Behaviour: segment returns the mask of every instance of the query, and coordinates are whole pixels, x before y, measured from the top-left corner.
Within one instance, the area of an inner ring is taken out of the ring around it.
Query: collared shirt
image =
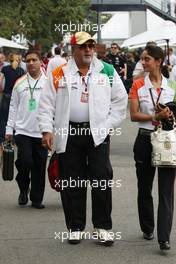
[[[13,130],[15,130],[15,135],[20,134],[33,137],[41,138],[42,136],[39,127],[37,118],[38,110],[38,106],[40,98],[41,92],[43,88],[46,81],[46,77],[41,71],[41,75],[38,79],[38,83],[37,79],[33,79],[28,73],[23,76],[19,79],[17,81],[13,89],[12,94],[10,105],[9,114],[8,120],[6,128],[6,133],[9,134],[13,134]],[[36,104],[36,109],[33,111],[29,111],[29,100],[31,99],[31,95],[29,87],[29,83],[32,88],[35,86],[36,82],[37,82],[37,84],[34,90],[33,95],[34,100],[35,98]]]
[[[56,68],[60,66],[61,65],[66,63],[66,60],[59,55],[55,55],[55,57],[50,59],[48,63],[47,70],[47,76]]]
[[[82,94],[85,93],[89,94],[90,84],[90,78],[92,70],[91,71],[92,67],[90,64],[90,67],[86,75],[83,78],[81,75],[77,66],[75,62],[74,63],[73,67],[74,67],[72,75],[73,78],[71,80],[71,92],[70,111],[70,121],[75,122],[89,122],[89,104],[87,100],[87,102],[83,102],[82,99]]]
[[[113,81],[111,85],[107,74],[101,72],[104,68],[104,64],[94,56],[90,69],[91,73],[89,85],[89,115],[90,127],[95,146],[97,146],[103,142],[112,127],[116,132],[116,128],[119,128],[126,115],[127,99],[127,94],[124,86],[116,71],[114,71]],[[56,152],[61,153],[65,152],[68,138],[68,132],[71,108],[71,91],[72,85],[70,80],[73,76],[77,76],[78,69],[75,65],[74,59],[70,59],[66,66],[59,67],[53,71],[46,82],[46,86],[43,90],[39,105],[39,112],[38,116],[39,124],[42,132],[53,132],[53,127],[54,127],[56,138]]]
[[[140,112],[151,115],[154,115],[155,112],[152,100],[150,93],[150,88],[152,93],[154,101],[155,102],[157,101],[158,95],[157,89],[155,89],[149,78],[148,74],[145,78],[139,79],[134,81],[132,87],[130,91],[129,99],[138,99],[139,101]],[[162,82],[161,87],[157,87],[162,89],[162,91],[159,100],[160,103],[165,104],[168,102],[173,101],[175,96],[176,91],[175,91],[173,85],[172,88],[168,80],[163,76],[162,77]],[[139,128],[143,128],[153,130],[154,126],[152,125],[152,121],[146,121],[144,122],[138,122],[138,124]]]

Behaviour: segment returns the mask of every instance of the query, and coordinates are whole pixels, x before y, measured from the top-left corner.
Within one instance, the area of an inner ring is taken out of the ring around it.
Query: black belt
[[[147,136],[151,136],[149,135],[154,131],[152,130],[141,128],[139,128],[139,133],[138,131],[139,135]]]
[[[90,123],[88,122],[74,122],[70,121],[69,124],[71,126],[77,128],[90,128]]]

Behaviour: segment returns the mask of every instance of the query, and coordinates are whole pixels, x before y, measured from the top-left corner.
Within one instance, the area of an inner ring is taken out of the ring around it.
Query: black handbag
[[[6,144],[5,142],[3,146],[2,161],[2,177],[4,181],[12,181],[14,177],[14,149],[12,143],[8,142]]]
[[[168,108],[172,111],[173,115],[171,118],[166,120],[167,119],[162,119],[161,121],[162,129],[168,131],[172,130],[174,126],[174,121],[176,118],[176,103],[174,102],[169,102],[165,104],[165,106],[164,104],[162,108],[166,107],[170,107]],[[161,105],[160,102],[159,105]]]

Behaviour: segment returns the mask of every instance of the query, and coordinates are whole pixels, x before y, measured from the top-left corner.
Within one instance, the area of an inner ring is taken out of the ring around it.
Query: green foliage
[[[53,42],[58,43],[60,42],[63,36],[63,32],[56,30],[56,26],[66,24],[64,25],[69,25],[70,23],[75,24],[91,23],[94,24],[97,22],[97,15],[95,11],[90,10],[90,0],[1,0],[0,11],[0,37],[11,38],[12,35],[21,34],[23,33],[24,35],[30,42],[35,41],[36,44],[41,44],[43,48],[47,49],[51,47]],[[96,33],[91,31],[91,25],[90,28],[90,33]],[[105,16],[105,20],[108,18]],[[104,21],[104,15],[103,18]]]

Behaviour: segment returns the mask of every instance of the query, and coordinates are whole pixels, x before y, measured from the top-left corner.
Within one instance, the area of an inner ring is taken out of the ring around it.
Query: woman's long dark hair
[[[169,71],[167,65],[163,65],[161,68],[161,72],[165,78],[169,78]]]
[[[160,63],[161,72],[165,78],[169,78],[169,73],[167,65],[163,65],[163,64],[165,57],[164,51],[162,50],[163,49],[157,46],[146,46],[144,50],[147,51],[148,54],[156,60],[162,59],[161,60],[161,65]]]

